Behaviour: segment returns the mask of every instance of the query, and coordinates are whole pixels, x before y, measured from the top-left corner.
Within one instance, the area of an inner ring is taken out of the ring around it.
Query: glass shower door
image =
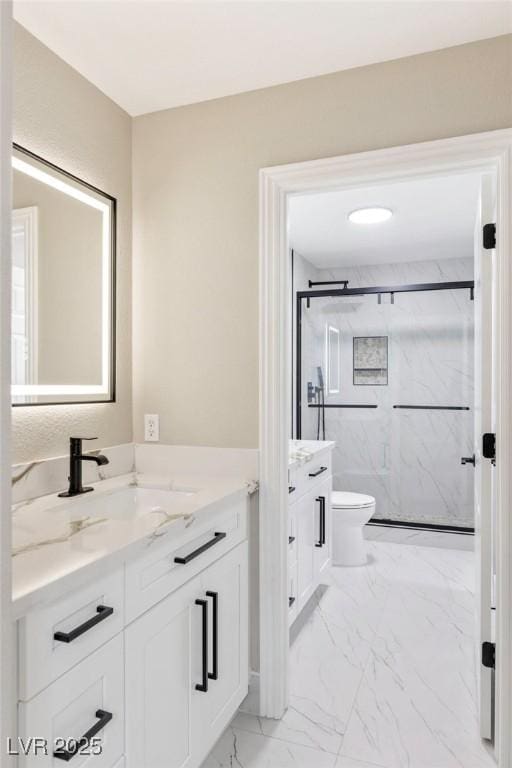
[[[461,462],[461,456],[472,456],[474,379],[473,366],[473,305],[469,289],[398,293],[392,299],[389,295],[333,296],[310,299],[310,306],[303,300],[300,386],[301,400],[299,419],[302,439],[333,439],[336,443],[333,455],[333,489],[369,494],[376,498],[376,519],[464,528],[473,528],[473,474]],[[466,280],[471,266],[465,261],[459,266]]]

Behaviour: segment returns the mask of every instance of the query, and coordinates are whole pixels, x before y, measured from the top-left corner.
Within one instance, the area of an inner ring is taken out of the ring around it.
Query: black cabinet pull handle
[[[296,489],[296,487],[292,486],[288,486],[288,490],[289,494],[293,493]]]
[[[80,739],[76,740],[70,749],[60,749],[53,752],[54,757],[68,762],[82,749],[87,747],[91,739],[107,725],[112,720],[113,716],[110,712],[100,709],[95,712],[95,716],[98,720]]]
[[[462,457],[461,460],[461,465],[472,464],[474,467],[476,463],[475,455],[474,453],[471,457]]]
[[[309,477],[316,477],[323,473],[323,472],[327,471],[327,467],[322,466],[317,471],[313,473],[309,473]]]
[[[293,605],[296,599],[295,597],[290,596],[288,599],[289,609]]]
[[[201,607],[202,611],[202,682],[195,685],[195,689],[202,692],[208,692],[208,603],[206,600],[196,599],[195,604]]]
[[[218,680],[218,593],[213,591],[207,591],[206,595],[212,598],[213,602],[212,633],[212,643],[213,665],[213,671],[208,673],[208,677],[213,680]]]
[[[54,633],[54,639],[61,642],[69,643],[95,626],[110,616],[114,613],[114,608],[103,605],[99,605],[96,607],[97,615],[89,619],[74,629],[69,632],[58,631]]]
[[[320,503],[319,528],[320,528],[319,535],[319,541],[314,545],[318,548],[320,548],[326,543],[325,528],[325,496],[320,496],[315,499]]]
[[[224,532],[215,532],[213,538],[190,553],[185,556],[178,556],[174,558],[174,562],[178,564],[186,564],[194,559],[200,555],[214,545],[226,537],[227,534]]]

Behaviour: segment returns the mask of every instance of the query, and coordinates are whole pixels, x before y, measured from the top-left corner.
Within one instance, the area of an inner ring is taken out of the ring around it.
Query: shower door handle
[[[475,457],[475,454],[474,454],[470,457],[462,457],[461,460],[461,465],[472,464],[474,467],[476,463]]]

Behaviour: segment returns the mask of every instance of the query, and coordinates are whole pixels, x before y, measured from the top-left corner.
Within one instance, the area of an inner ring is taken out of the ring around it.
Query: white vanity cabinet
[[[248,676],[247,599],[247,543],[244,542],[206,569],[197,577],[136,620],[126,631],[126,725],[127,741],[126,768],[182,768],[199,765],[229,722],[247,692]]]
[[[27,750],[28,754],[20,756],[18,765],[24,768],[35,768],[39,766],[61,766],[66,762],[81,768],[94,764],[98,768],[111,768],[123,754],[124,740],[123,635],[120,633],[54,682],[28,702],[20,702],[18,709],[20,739],[28,746],[31,738],[45,739],[40,749],[34,747]],[[91,740],[90,749],[85,749],[69,758],[66,754],[73,746],[60,740],[81,739],[87,733],[98,736],[101,751],[94,755],[95,745]],[[62,753],[60,758],[54,756],[55,751]],[[96,734],[90,729],[98,729]]]
[[[126,746],[128,766],[182,768],[192,764],[192,701],[193,695],[192,642],[199,629],[196,621],[198,609],[195,605],[195,600],[199,595],[199,581],[195,579],[158,604],[134,622],[126,631]]]
[[[247,694],[248,685],[248,546],[246,541],[201,574],[201,600],[207,599],[208,609],[208,628],[206,648],[207,691],[194,690],[196,709],[193,725],[193,741],[199,763],[203,760],[231,720],[234,713]],[[194,664],[197,668],[200,657],[196,642]],[[196,680],[201,685],[201,675]],[[201,640],[201,655],[203,652],[203,644]]]
[[[198,768],[248,692],[248,591],[247,496],[226,502],[195,528],[191,527],[178,536],[168,532],[153,541],[138,555],[111,573],[39,607],[18,621],[18,740],[25,744],[35,735],[46,742],[46,754],[32,750],[18,756],[18,768],[31,768],[45,765],[58,768],[65,763],[82,768]],[[101,751],[79,750],[71,754],[55,754],[59,738],[78,740],[86,734],[98,735]]]
[[[331,446],[317,452],[312,460],[300,466],[292,468],[289,473],[289,521],[288,570],[289,596],[289,624],[293,622],[321,582],[324,573],[331,561],[331,511],[330,502],[332,487]]]

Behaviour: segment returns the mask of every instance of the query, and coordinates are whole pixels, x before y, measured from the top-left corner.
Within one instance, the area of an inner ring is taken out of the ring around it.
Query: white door
[[[201,599],[206,600],[208,612],[207,625],[207,690],[193,689],[193,721],[192,736],[195,750],[199,760],[203,759],[229,723],[248,691],[248,544],[244,542],[205,570],[201,576]],[[202,657],[200,642],[196,642],[193,655],[198,661]],[[196,673],[201,679],[201,669]]]
[[[495,433],[493,414],[493,278],[495,253],[493,249],[483,249],[483,226],[495,220],[494,185],[491,175],[482,178],[480,199],[476,218],[475,237],[475,460],[475,519],[477,575],[476,579],[478,616],[477,649],[478,690],[480,711],[480,731],[483,738],[492,739],[493,706],[492,681],[493,670],[482,663],[482,644],[494,642],[493,631],[493,558],[492,554],[493,486],[493,463],[482,455],[482,438],[485,433]]]
[[[196,665],[192,663],[191,650],[195,645],[193,636],[197,633],[200,612],[194,601],[200,595],[200,581],[196,578],[162,601],[129,626],[125,633],[126,668],[125,675],[126,719],[126,768],[184,768],[192,762],[194,745],[192,737],[192,691],[195,683]]]

